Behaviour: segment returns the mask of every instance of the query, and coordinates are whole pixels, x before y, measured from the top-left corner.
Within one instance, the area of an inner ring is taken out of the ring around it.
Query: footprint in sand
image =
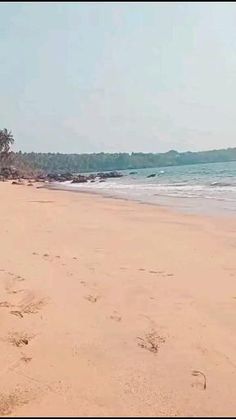
[[[13,414],[14,410],[17,408],[27,404],[36,397],[35,390],[33,394],[33,392],[31,388],[27,390],[23,390],[19,388],[17,388],[11,392],[7,394],[4,394],[0,393],[0,416],[4,416]]]
[[[149,270],[148,272],[152,274],[161,274],[165,272],[163,271]],[[143,272],[148,271],[144,268],[139,268],[138,270]]]
[[[94,297],[96,296],[88,295],[90,296],[87,296],[84,298],[93,303],[98,302],[96,301],[100,298],[98,296]]]
[[[199,381],[192,384],[192,387],[199,387],[204,390],[206,390],[207,385],[207,381],[206,376],[203,372],[197,370],[193,370],[192,372],[192,376],[199,377]]]
[[[158,335],[155,331],[152,331],[148,333],[142,338],[143,337],[137,337],[138,343],[136,344],[142,348],[154,353],[157,353],[159,350],[161,344],[165,343],[165,338],[162,337]]]
[[[154,274],[159,274],[163,276],[173,276],[173,274],[171,273],[166,273],[165,271],[161,271],[149,270],[149,273]]]
[[[47,253],[45,253],[42,255],[41,256],[44,258],[52,257],[50,258],[52,259],[56,258],[57,259],[61,259],[61,256],[59,255],[54,255],[56,256],[50,255]],[[32,252],[32,255],[37,256],[35,255],[39,256],[40,256],[40,255],[40,254],[36,252]],[[73,260],[78,260],[78,258],[76,257],[72,257]],[[62,262],[62,266],[65,266],[64,262],[63,264]]]
[[[122,317],[118,315],[118,314],[115,310],[112,315],[111,314],[110,319],[114,320],[118,322],[120,322],[122,319]]]
[[[87,282],[86,284],[86,281],[81,280],[80,283],[85,286],[86,286]]]
[[[26,314],[35,314],[37,313],[46,305],[47,301],[46,299],[39,299],[41,300],[32,301],[29,303],[25,305],[23,303],[20,307],[21,309],[21,313]]]
[[[11,334],[10,333],[7,339],[8,342],[12,345],[18,347],[24,346],[29,344],[29,341],[34,337],[33,335],[29,335],[24,333],[16,333],[18,332]]]
[[[24,355],[19,359],[25,363],[29,363],[32,359],[32,357],[28,357]]]
[[[0,302],[0,307],[8,308],[13,306],[13,305],[6,301],[2,301],[4,302]]]
[[[10,314],[14,315],[20,318],[23,318],[23,316],[22,312],[21,312],[17,310],[14,310],[10,311]]]
[[[12,279],[7,280],[6,289],[8,289],[13,286],[14,282],[16,281],[20,282],[25,281],[25,278],[24,278],[19,275],[12,274],[11,276],[15,275],[14,276],[14,278]]]
[[[16,280],[20,282],[25,281],[25,278],[24,278],[19,275],[15,277]]]
[[[16,294],[26,291],[23,289],[19,290],[15,290],[7,291],[8,294]]]

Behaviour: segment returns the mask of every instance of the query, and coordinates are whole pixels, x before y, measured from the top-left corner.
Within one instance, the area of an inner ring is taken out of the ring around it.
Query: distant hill
[[[180,153],[174,150],[171,150],[165,153],[104,153],[78,154],[44,153],[25,153],[19,152],[15,153],[15,159],[31,167],[48,172],[63,172],[67,171],[72,172],[87,172],[113,170],[149,168],[192,164],[203,163],[209,163],[233,161],[236,160],[236,148],[230,148],[226,149],[214,150],[195,152],[186,152]]]

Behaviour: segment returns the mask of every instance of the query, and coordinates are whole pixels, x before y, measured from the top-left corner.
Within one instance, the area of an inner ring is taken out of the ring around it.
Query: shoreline
[[[171,198],[163,197],[165,202],[150,202],[139,199],[132,198],[113,195],[109,193],[105,193],[104,191],[86,190],[68,186],[54,183],[56,184],[43,184],[41,187],[50,190],[55,190],[68,192],[79,193],[94,196],[99,196],[106,199],[112,199],[120,201],[131,202],[138,204],[147,205],[152,207],[169,211],[175,213],[185,215],[193,215],[202,217],[217,218],[234,221],[235,219],[235,214],[234,210],[230,211],[224,210],[217,208],[211,207],[211,209],[206,210],[207,200],[199,199],[197,203],[204,202],[204,209],[196,210],[196,198],[184,198],[180,197],[175,199]],[[189,203],[191,202],[193,208],[188,207],[184,206],[174,206],[174,200],[184,200]]]
[[[1,355],[0,416],[72,416],[125,417],[208,416],[235,417],[236,403],[234,396],[236,357],[235,317],[236,279],[235,245],[236,220],[180,213],[162,207],[110,198],[105,200],[100,194],[81,193],[73,194],[40,187],[15,186],[7,182],[0,184],[1,201],[0,212],[2,223],[0,278],[0,317],[1,321],[0,344]],[[193,374],[194,369],[206,376],[206,388],[201,374]]]

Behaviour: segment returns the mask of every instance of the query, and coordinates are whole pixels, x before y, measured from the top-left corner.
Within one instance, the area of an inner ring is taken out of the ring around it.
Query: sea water
[[[231,215],[236,213],[236,162],[226,162],[220,163],[200,164],[142,169],[137,170],[133,169],[122,171],[123,177],[112,179],[108,179],[104,182],[92,182],[77,184],[73,184],[66,182],[59,187],[75,190],[100,193],[105,196],[134,200],[139,202],[156,204],[168,206],[173,206],[177,209],[199,212],[223,212]],[[151,174],[155,174],[155,177],[147,177]],[[135,172],[133,175],[129,172]]]

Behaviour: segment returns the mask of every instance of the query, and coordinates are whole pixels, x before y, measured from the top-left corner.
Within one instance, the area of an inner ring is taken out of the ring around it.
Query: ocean
[[[70,184],[70,182],[55,185],[56,187],[71,190],[99,193],[105,196],[133,200],[141,202],[173,207],[179,210],[194,212],[221,213],[232,215],[236,213],[236,162],[226,162],[222,163],[198,164],[191,165],[133,170],[120,171],[124,176],[120,178],[109,179],[101,183],[97,181],[93,183],[77,184]],[[151,174],[155,174],[155,177],[147,178]],[[132,174],[129,172],[136,172]]]

